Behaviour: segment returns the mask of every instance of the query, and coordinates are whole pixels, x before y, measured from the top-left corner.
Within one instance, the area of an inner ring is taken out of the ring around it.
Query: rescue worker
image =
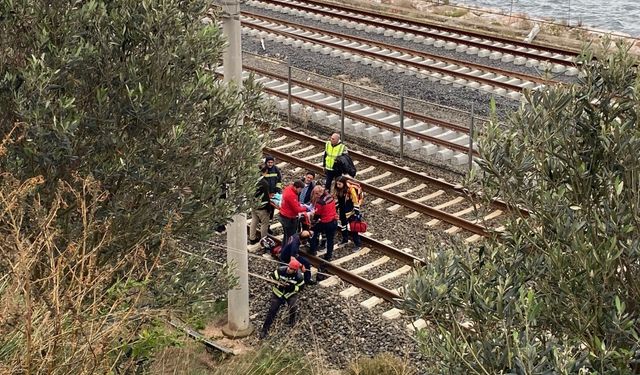
[[[257,207],[252,208],[251,215],[252,218],[250,226],[249,239],[251,245],[255,244],[263,237],[267,236],[269,227],[270,217],[270,211],[273,209],[270,203],[269,187],[265,177],[267,173],[268,169],[266,165],[260,165],[260,171],[261,175],[257,182],[257,187],[255,197],[261,199]],[[260,237],[256,239],[256,230],[259,224],[260,226]]]
[[[330,261],[332,257],[335,233],[338,227],[337,220],[338,216],[336,210],[336,203],[334,198],[323,186],[316,186],[312,194],[312,199],[315,209],[313,230],[314,234],[311,239],[310,248],[310,254],[316,255],[319,244],[319,234],[323,233],[326,240],[326,252],[324,256],[325,260]]]
[[[315,285],[315,282],[311,278],[311,263],[304,257],[300,253],[300,245],[306,242],[314,233],[308,230],[304,230],[299,233],[292,235],[289,239],[287,243],[282,246],[280,253],[280,261],[288,265],[291,259],[297,259],[303,266],[302,273],[303,271],[305,285]]]
[[[360,251],[361,239],[357,232],[348,230],[348,223],[356,218],[360,216],[360,204],[358,191],[356,190],[356,186],[350,184],[345,176],[341,176],[336,179],[334,189],[334,196],[336,200],[336,208],[338,209],[340,221],[340,227],[342,231],[342,239],[341,244],[345,244],[348,242],[349,234],[351,232],[354,245],[353,251]]]
[[[282,192],[282,175],[280,170],[275,164],[275,157],[268,155],[265,159],[265,163],[268,169],[265,179],[267,180],[269,187],[269,193],[273,194]]]
[[[270,307],[265,319],[262,329],[260,333],[260,338],[263,339],[267,337],[268,331],[274,320],[278,311],[283,304],[287,303],[289,308],[288,324],[292,327],[295,323],[297,308],[297,295],[304,283],[303,276],[301,272],[302,264],[293,257],[287,266],[281,266],[270,276],[279,283],[271,287],[273,294],[271,298]]]
[[[283,229],[284,235],[282,243],[286,244],[291,236],[296,233],[298,224],[298,215],[307,212],[307,207],[301,205],[298,200],[298,196],[305,184],[300,180],[296,180],[293,184],[286,187],[283,192],[280,206],[279,219]]]
[[[335,178],[342,174],[334,170],[334,165],[336,158],[343,154],[347,153],[347,148],[341,141],[339,133],[333,133],[330,138],[330,140],[325,143],[325,150],[323,158],[323,166],[326,177],[325,185],[325,189],[330,190],[334,179]]]

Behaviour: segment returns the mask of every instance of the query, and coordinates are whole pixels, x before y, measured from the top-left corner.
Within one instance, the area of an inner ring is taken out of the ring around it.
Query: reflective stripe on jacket
[[[341,142],[334,146],[332,145],[331,141],[327,141],[325,145],[325,154],[324,165],[325,169],[329,170],[333,170],[333,166],[337,157],[343,154],[345,150],[345,145]]]
[[[280,169],[275,165],[269,168],[264,178],[268,182],[269,188],[269,193],[274,193],[282,191],[282,177]]]
[[[301,272],[297,271],[292,274],[287,273],[288,266],[283,266],[276,269],[272,275],[273,279],[284,284],[280,286],[273,286],[272,289],[273,293],[278,297],[287,299],[297,293],[304,284],[304,278]]]

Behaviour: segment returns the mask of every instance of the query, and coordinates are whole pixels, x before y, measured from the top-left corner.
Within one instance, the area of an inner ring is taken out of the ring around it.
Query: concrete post
[[[341,84],[341,139],[344,143],[345,137],[345,84],[343,81]]]
[[[292,68],[290,64],[289,63],[288,70],[288,125],[291,126],[292,116]]]
[[[228,291],[228,323],[222,329],[224,334],[230,337],[245,337],[252,333],[253,329],[249,320],[248,257],[247,250],[247,225],[246,214],[242,213],[233,216],[232,222],[227,225],[227,261],[232,269],[233,275],[237,280],[237,287]],[[239,0],[221,0],[223,15],[223,32],[227,39],[228,46],[223,55],[223,62],[224,80],[229,83],[234,82],[240,87],[242,86],[242,62],[240,12]],[[241,118],[236,126],[244,126]]]
[[[404,100],[405,102],[404,93],[404,88],[401,92],[400,101],[400,110],[399,114],[400,118],[400,158],[403,159],[404,153]]]
[[[474,106],[472,102],[471,109],[471,119],[469,133],[469,141],[468,162],[468,168],[470,172],[472,168],[473,156],[473,146],[474,124]]]

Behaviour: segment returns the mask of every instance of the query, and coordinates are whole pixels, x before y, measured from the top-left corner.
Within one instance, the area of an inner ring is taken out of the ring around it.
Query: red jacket
[[[289,185],[284,189],[280,206],[280,215],[286,218],[292,219],[297,217],[297,214],[300,213],[306,212],[306,208],[303,206],[301,206],[298,200],[298,195],[293,185]]]
[[[317,201],[315,207],[315,217],[319,217],[319,221],[322,223],[329,223],[337,219],[338,217],[336,209],[336,204],[334,198],[329,194],[325,192]]]

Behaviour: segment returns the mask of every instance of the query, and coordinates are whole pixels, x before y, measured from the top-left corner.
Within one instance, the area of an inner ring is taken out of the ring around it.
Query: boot
[[[348,243],[348,237],[349,233],[346,229],[342,231],[342,239],[340,243],[340,245],[343,245]]]
[[[306,270],[304,273],[304,281],[305,285],[309,285],[311,286],[316,285],[316,282],[312,280],[311,272],[310,270]]]

